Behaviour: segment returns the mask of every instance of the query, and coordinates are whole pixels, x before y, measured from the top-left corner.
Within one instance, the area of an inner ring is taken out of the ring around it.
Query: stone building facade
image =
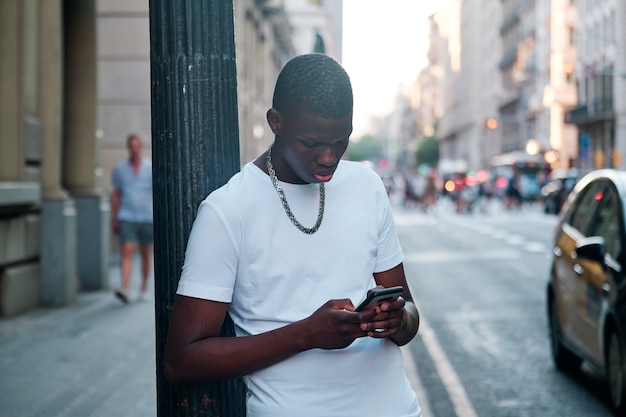
[[[576,103],[576,87],[575,78],[581,55],[575,51],[579,47],[572,37],[578,16],[576,3],[569,0],[502,0],[497,2],[482,0],[453,0],[432,16],[431,21],[429,63],[421,76],[419,91],[431,92],[423,97],[434,96],[438,103],[428,104],[425,108],[439,109],[441,116],[436,118],[442,159],[465,161],[470,168],[488,168],[492,157],[502,153],[524,152],[528,143],[533,142],[554,168],[568,168],[577,164],[577,129],[568,114]],[[420,110],[417,117],[421,125],[431,130],[433,116],[425,114]],[[607,0],[601,3],[612,3],[618,17],[617,2]],[[587,5],[593,2],[579,0]]]
[[[577,87],[577,102],[575,107],[566,114],[567,122],[578,126],[578,164],[583,172],[598,168],[611,167],[623,169],[626,165],[624,160],[626,153],[626,2],[619,0],[602,0],[598,1],[574,0],[573,5],[578,12],[573,32],[574,43],[577,53],[575,57],[575,70],[572,75]]]
[[[125,137],[132,132],[143,136],[149,156],[151,142],[149,0],[1,0],[0,5],[0,317],[11,316],[41,305],[58,306],[72,303],[79,291],[107,289],[111,250],[116,250],[110,235],[110,175],[113,163],[127,156]],[[235,27],[241,160],[246,162],[266,149],[272,139],[265,125],[265,113],[270,104],[274,81],[282,65],[297,53],[312,52],[318,48],[341,61],[341,1],[279,0],[233,0]],[[306,24],[298,28],[294,22],[304,22],[301,16],[307,16]]]
[[[98,144],[94,133],[96,129],[96,41],[95,2],[75,0],[8,0],[0,2],[0,119],[0,315],[9,316],[39,305],[59,306],[72,302],[78,291],[101,288],[106,283],[108,268],[108,205],[97,180]]]

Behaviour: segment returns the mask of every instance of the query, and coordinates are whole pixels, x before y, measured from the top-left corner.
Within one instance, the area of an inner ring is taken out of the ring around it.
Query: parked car
[[[544,212],[548,214],[558,214],[560,211],[568,195],[578,180],[578,176],[565,176],[563,177],[557,177],[550,181],[541,188],[541,192],[544,208]]]
[[[557,369],[568,372],[577,369],[584,360],[599,369],[607,378],[611,402],[617,416],[626,416],[626,245],[625,230],[626,172],[605,169],[594,171],[584,176],[574,187],[568,197],[556,227],[553,251],[553,258],[547,290],[547,310],[549,322],[552,356]]]

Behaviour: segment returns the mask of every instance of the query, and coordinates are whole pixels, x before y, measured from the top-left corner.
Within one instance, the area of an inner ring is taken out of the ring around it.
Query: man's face
[[[128,146],[129,152],[131,159],[135,159],[141,156],[142,144],[140,140],[136,138],[133,138],[129,140]]]
[[[338,119],[329,119],[317,117],[306,111],[300,111],[295,116],[279,117],[280,121],[272,127],[276,137],[277,151],[272,150],[272,156],[279,178],[283,181],[294,183],[318,183],[330,181],[338,165],[349,144],[349,137],[352,132],[352,112]]]

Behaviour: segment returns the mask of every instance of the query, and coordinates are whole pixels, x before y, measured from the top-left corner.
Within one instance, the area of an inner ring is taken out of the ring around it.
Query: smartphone
[[[355,310],[355,311],[359,312],[370,306],[378,304],[385,302],[395,301],[404,292],[404,288],[401,286],[397,286],[393,287],[385,288],[371,291],[368,296]]]

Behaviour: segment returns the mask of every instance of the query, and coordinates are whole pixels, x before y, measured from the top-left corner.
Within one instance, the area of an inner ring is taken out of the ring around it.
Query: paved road
[[[497,206],[489,207],[488,213],[456,214],[449,205],[441,204],[432,216],[420,215],[416,210],[399,213],[396,217],[405,255],[405,267],[411,288],[422,313],[422,323],[419,335],[412,344],[411,351],[418,360],[418,371],[427,393],[433,417],[500,417],[611,416],[605,383],[598,372],[587,364],[571,375],[557,372],[551,359],[546,310],[546,284],[549,279],[554,230],[558,217],[542,213],[541,206],[526,206],[522,210],[506,211]]]

